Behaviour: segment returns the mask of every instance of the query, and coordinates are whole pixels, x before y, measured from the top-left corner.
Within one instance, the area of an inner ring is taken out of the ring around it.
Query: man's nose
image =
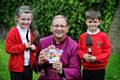
[[[61,30],[61,25],[59,25],[58,28],[58,30]]]

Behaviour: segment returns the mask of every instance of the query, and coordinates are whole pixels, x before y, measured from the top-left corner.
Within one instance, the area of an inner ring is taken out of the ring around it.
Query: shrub
[[[41,36],[46,36],[50,34],[50,28],[52,17],[58,14],[60,14],[65,15],[68,19],[69,26],[69,30],[68,35],[69,35],[76,40],[78,39],[79,35],[85,31],[86,31],[84,20],[84,14],[85,10],[89,9],[89,8],[94,6],[100,9],[102,14],[102,17],[101,17],[103,21],[102,20],[102,25],[100,27],[104,32],[108,32],[109,28],[110,25],[113,17],[113,15],[115,11],[116,3],[118,3],[114,0],[16,0],[3,0],[1,1],[0,10],[0,15],[3,15],[0,17],[0,21],[3,23],[7,24],[8,27],[15,25],[14,16],[16,8],[17,7],[22,4],[30,4],[32,6],[34,13],[34,20],[35,24],[36,24]]]

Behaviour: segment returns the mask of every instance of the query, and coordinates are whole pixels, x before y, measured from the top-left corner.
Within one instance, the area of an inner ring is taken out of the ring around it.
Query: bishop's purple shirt
[[[77,51],[78,47],[78,46],[77,44],[74,40],[67,36],[65,40],[64,40],[59,44],[55,44],[55,42],[52,35],[44,38],[41,38],[40,41],[39,45],[41,50],[45,48],[46,48],[51,45],[55,45],[56,48],[63,49],[63,52],[60,58],[60,60],[62,63],[65,76],[65,79],[70,80],[81,80],[80,65],[80,60],[78,54],[77,56],[78,50]],[[55,73],[57,72],[52,68],[51,64],[49,64],[49,62],[45,63],[43,66],[39,66],[39,69],[43,69],[44,67],[44,72],[41,76],[40,74],[39,80],[60,80],[64,79],[57,74],[59,73]],[[38,67],[37,65],[36,69]]]

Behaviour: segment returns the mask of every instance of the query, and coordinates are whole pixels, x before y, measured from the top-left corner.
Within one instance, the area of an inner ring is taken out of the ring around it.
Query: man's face
[[[20,13],[20,14],[17,18],[17,23],[24,29],[28,28],[31,24],[32,18],[32,14],[30,13]]]
[[[86,22],[86,24],[89,30],[93,32],[97,30],[98,26],[99,24],[100,26],[101,21],[98,19],[87,19]]]
[[[52,32],[55,38],[60,39],[61,39],[65,37],[67,32],[68,32],[68,29],[67,24],[64,18],[57,18],[53,20],[51,28],[51,32]]]

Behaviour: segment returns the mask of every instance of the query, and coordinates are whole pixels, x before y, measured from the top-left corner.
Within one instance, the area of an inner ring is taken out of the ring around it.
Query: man
[[[40,41],[39,45],[41,50],[38,58],[38,63],[37,70],[39,65],[39,69],[43,69],[44,70],[43,74],[42,72],[39,78],[41,80],[45,79],[46,80],[59,80],[64,79],[77,80],[81,80],[80,67],[80,59],[78,57],[77,52],[78,54],[77,50],[78,46],[76,42],[65,34],[68,32],[68,24],[65,17],[62,15],[58,15],[53,18],[51,27],[51,31],[53,34],[47,37],[43,38],[40,39]],[[57,53],[58,55],[60,54],[62,55],[58,57],[53,59],[49,59],[51,54],[52,56],[52,57],[56,56],[50,53],[53,51],[53,53]]]

